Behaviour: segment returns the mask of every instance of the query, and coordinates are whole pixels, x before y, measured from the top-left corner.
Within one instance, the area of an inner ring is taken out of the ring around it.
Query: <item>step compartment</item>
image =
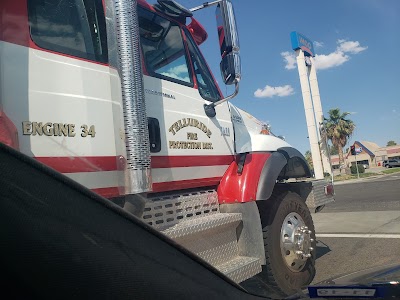
[[[208,216],[191,220],[184,221],[162,232],[189,250],[193,252],[212,265],[218,265],[232,259],[238,255],[239,248],[238,250],[236,227],[241,223],[241,214],[231,213],[233,214],[224,214],[220,213]]]
[[[261,272],[261,262],[260,258],[244,256],[240,255],[239,251],[238,240],[242,230],[243,224],[241,213],[232,212],[221,213],[219,209],[219,204],[216,190],[199,190],[188,193],[175,194],[173,193],[166,195],[150,197],[146,203],[143,215],[143,221],[152,226],[179,244],[195,254],[219,270],[234,281],[239,283]]]
[[[242,256],[239,255],[238,240],[238,229],[242,222],[242,215],[239,213],[217,213],[199,218],[185,220],[161,232],[162,232],[175,241],[200,257],[216,268],[234,281],[239,283],[261,272],[261,262],[259,258]]]
[[[252,277],[262,271],[261,263],[259,258],[251,257],[238,256],[233,259],[223,264],[217,265],[216,268],[223,273],[228,277],[234,281],[239,283]]]
[[[172,194],[154,197],[147,199],[142,218],[144,222],[159,230],[163,230],[174,225],[186,220],[193,220],[193,219],[219,213],[219,206],[217,194],[216,190],[203,190],[199,191],[182,194]]]

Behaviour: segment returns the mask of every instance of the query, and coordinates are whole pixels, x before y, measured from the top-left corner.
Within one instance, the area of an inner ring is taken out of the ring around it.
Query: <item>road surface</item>
[[[372,267],[396,262],[400,264],[400,173],[379,178],[369,179],[360,182],[346,183],[335,187],[336,195],[336,202],[328,205],[322,212],[313,215],[317,238],[317,272],[314,283],[344,274]]]

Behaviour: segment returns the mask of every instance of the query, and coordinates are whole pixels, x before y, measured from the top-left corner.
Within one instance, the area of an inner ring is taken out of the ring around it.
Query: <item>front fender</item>
[[[311,177],[311,172],[303,155],[296,149],[292,147],[280,147],[276,152],[272,153],[268,160],[265,163],[261,172],[258,183],[257,196],[256,195],[257,200],[265,200],[269,199],[271,195],[277,180],[296,178]]]
[[[292,147],[280,147],[277,151],[284,155],[288,163],[283,174],[281,174],[281,179],[295,178],[308,177],[312,177],[311,171],[307,162],[303,155],[296,149]]]
[[[230,166],[224,175],[218,187],[218,197],[221,204],[232,203],[248,202],[256,200],[265,200],[269,198],[272,193],[276,182],[281,179],[291,178],[310,177],[311,173],[305,160],[299,151],[291,147],[282,147],[273,152],[257,152],[238,155],[236,159]]]
[[[256,196],[258,187],[258,182],[265,162],[269,160],[271,153],[267,152],[259,152],[257,153],[253,153],[239,154],[226,171],[218,187],[218,199],[221,204],[233,203],[248,202],[256,200]]]

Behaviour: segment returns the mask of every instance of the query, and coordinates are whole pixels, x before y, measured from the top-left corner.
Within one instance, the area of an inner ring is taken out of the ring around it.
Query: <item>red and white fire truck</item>
[[[227,101],[238,93],[240,74],[239,42],[231,0],[214,1],[189,10],[173,1],[160,0],[153,6],[141,0],[1,0],[0,7],[0,141],[32,157],[121,206],[199,256],[236,282],[260,280],[285,294],[290,294],[312,281],[315,271],[315,232],[309,209],[318,210],[333,199],[331,186],[324,181],[313,181],[304,157],[285,141],[273,135],[265,124]],[[235,84],[235,93],[224,98],[198,46],[207,39],[207,32],[193,16],[194,11],[213,5],[217,6],[217,25],[221,55],[221,73],[225,84]]]

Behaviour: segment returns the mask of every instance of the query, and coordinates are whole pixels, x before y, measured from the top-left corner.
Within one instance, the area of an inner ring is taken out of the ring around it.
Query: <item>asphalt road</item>
[[[335,185],[335,203],[327,205],[322,211],[322,213],[335,212],[362,211],[383,211],[400,210],[400,173],[394,173],[394,174],[378,178],[366,179],[360,182],[339,184],[341,185]]]
[[[322,212],[313,215],[317,239],[317,259],[316,263],[317,271],[314,283],[318,283],[327,279],[377,266],[393,263],[400,263],[400,173],[379,178],[369,179],[358,182],[347,183],[335,186],[335,202],[327,205]]]

